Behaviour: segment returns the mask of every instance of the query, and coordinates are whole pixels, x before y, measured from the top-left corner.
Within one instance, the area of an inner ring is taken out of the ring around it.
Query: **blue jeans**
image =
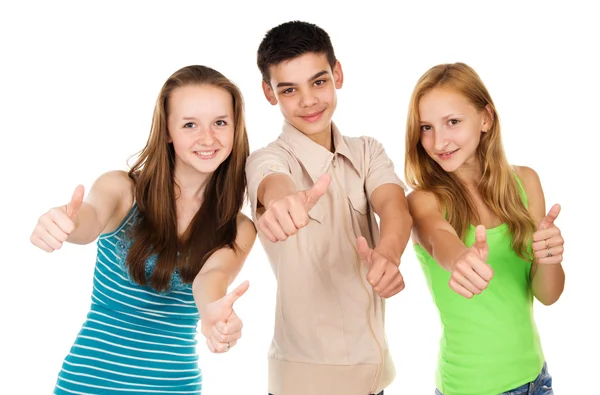
[[[523,385],[501,394],[499,395],[554,395],[552,388],[552,378],[547,369],[547,365],[548,364],[544,363],[541,373],[537,376],[535,380],[529,383]],[[437,388],[434,394],[439,395],[443,395]]]

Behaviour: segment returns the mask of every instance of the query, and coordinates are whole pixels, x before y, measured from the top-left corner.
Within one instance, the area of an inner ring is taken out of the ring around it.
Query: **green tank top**
[[[442,325],[442,333],[435,381],[438,389],[445,395],[497,395],[534,380],[543,367],[544,357],[533,313],[533,296],[530,279],[531,261],[520,258],[511,247],[512,235],[505,223],[486,231],[489,250],[487,263],[493,268],[494,275],[487,288],[480,294],[468,299],[456,293],[449,287],[450,273],[442,268],[420,245],[413,245],[427,281],[432,296],[438,310]],[[465,245],[469,248],[475,241],[475,227],[471,225],[465,235]],[[527,208],[529,201],[517,176],[522,200]]]

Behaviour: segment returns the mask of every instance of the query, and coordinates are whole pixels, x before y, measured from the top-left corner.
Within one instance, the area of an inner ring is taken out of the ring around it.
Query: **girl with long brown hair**
[[[532,168],[509,165],[502,146],[499,117],[490,95],[477,73],[465,63],[437,65],[429,70],[419,79],[411,98],[407,122],[405,168],[406,180],[413,189],[408,198],[410,211],[414,221],[413,235],[414,247],[439,312],[443,330],[436,377],[437,393],[447,395],[552,394],[552,380],[548,372],[533,314],[533,296],[547,306],[558,300],[564,287],[564,272],[561,265],[564,241],[555,222],[561,207],[555,204],[546,214],[544,194],[538,175]]]
[[[59,249],[64,242],[87,244],[97,240],[97,254],[90,312],[70,352],[64,361],[54,391],[56,395],[77,393],[96,394],[116,391],[121,394],[158,393],[200,394],[202,385],[195,340],[198,320],[211,352],[227,352],[241,336],[242,322],[233,309],[233,303],[249,288],[246,281],[227,295],[227,289],[239,272],[255,240],[256,232],[252,221],[240,212],[246,196],[245,162],[249,154],[242,95],[236,86],[218,71],[204,66],[188,66],[177,71],[164,83],[156,102],[149,139],[129,172],[113,171],[101,175],[94,183],[84,201],[84,187],[77,186],[69,204],[51,209],[41,217],[31,236],[33,245],[49,252]]]

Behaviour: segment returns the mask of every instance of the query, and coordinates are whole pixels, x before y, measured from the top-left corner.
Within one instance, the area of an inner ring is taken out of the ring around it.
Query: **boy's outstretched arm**
[[[406,197],[404,191],[399,185],[393,184],[384,184],[375,189],[371,196],[371,204],[375,213],[379,216],[380,222],[380,241],[374,249],[384,251],[392,258],[393,262],[397,267],[400,263],[400,259],[405,249],[410,237],[413,222],[409,211]]]

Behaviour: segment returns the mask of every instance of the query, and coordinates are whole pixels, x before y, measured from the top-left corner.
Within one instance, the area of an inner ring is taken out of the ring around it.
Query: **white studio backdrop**
[[[127,169],[126,160],[144,146],[148,135],[154,102],[162,83],[178,68],[191,64],[205,64],[222,72],[239,86],[245,98],[251,150],[258,149],[279,136],[282,119],[279,111],[263,98],[255,53],[265,31],[280,23],[295,19],[316,23],[329,32],[346,77],[334,119],[343,133],[351,136],[372,135],[382,142],[402,179],[404,164],[404,128],[409,97],[418,77],[434,64],[461,61],[476,68],[495,100],[503,128],[504,145],[510,162],[535,168],[542,181],[548,207],[557,202],[563,206],[557,223],[565,238],[566,289],[560,301],[550,307],[535,303],[535,315],[557,395],[593,393],[589,383],[596,374],[599,326],[592,321],[597,312],[598,240],[598,197],[593,193],[598,176],[597,154],[600,147],[598,116],[598,42],[600,34],[594,14],[585,2],[356,2],[230,2],[88,2],[3,2],[0,8],[1,83],[0,112],[2,139],[1,167],[3,212],[1,229],[2,273],[2,394],[50,394],[58,373],[90,307],[96,244],[84,246],[68,245],[50,255],[31,246],[29,236],[39,216],[51,207],[66,203],[79,182],[88,188],[99,174],[112,169]],[[236,309],[245,324],[242,340],[227,354],[211,355],[199,334],[198,350],[203,371],[203,392],[209,395],[266,394],[267,350],[272,336],[276,282],[258,239],[236,283],[249,279],[250,291],[236,303]],[[387,303],[387,334],[398,375],[385,394],[425,395],[434,393],[434,374],[440,331],[438,317],[416,258],[409,245],[400,266],[408,287]]]

